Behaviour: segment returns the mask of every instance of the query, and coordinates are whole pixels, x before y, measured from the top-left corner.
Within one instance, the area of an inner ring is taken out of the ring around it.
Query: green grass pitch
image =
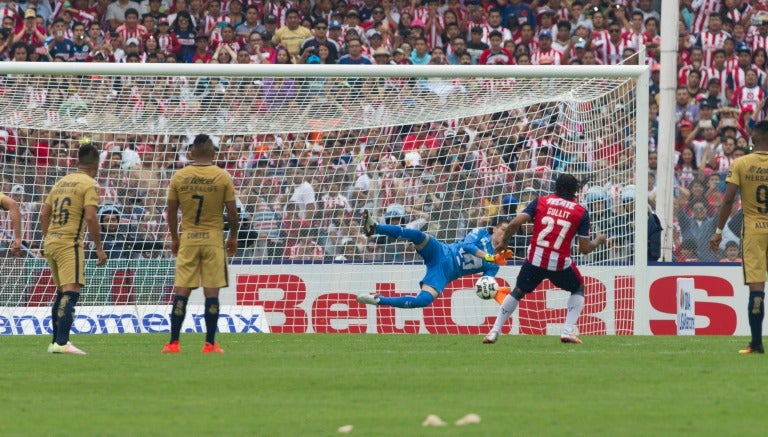
[[[554,336],[502,336],[496,345],[482,345],[480,336],[396,335],[335,335],[225,334],[218,337],[227,353],[215,356],[200,354],[202,335],[182,335],[182,354],[171,356],[159,354],[167,335],[73,335],[73,343],[90,353],[86,356],[47,355],[48,336],[3,337],[0,379],[0,435],[178,435],[334,436],[341,425],[354,425],[351,435],[409,436],[586,435],[628,436],[667,435],[765,435],[764,415],[768,357],[760,355],[740,356],[735,352],[748,343],[744,337],[584,337],[583,345],[564,345]],[[469,412],[481,415],[482,423],[458,427],[452,423]],[[432,413],[449,423],[444,427],[424,428],[420,423]]]

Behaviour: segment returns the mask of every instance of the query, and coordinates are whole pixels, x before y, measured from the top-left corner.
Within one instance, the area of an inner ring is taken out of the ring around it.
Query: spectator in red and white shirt
[[[644,30],[643,12],[636,11],[632,13],[630,24],[630,29],[626,30],[621,36],[625,46],[634,48],[636,50],[648,43],[652,39]]]
[[[747,35],[746,39],[750,46],[753,52],[759,48],[768,50],[768,15],[762,14],[756,17],[757,20],[756,31]]]
[[[158,42],[159,50],[168,55],[174,55],[178,52],[180,45],[177,36],[170,32],[169,20],[165,17],[160,17],[157,24],[158,30],[156,38]]]
[[[695,46],[701,47],[703,51],[703,63],[705,67],[711,65],[715,50],[723,48],[725,39],[729,38],[731,36],[722,30],[722,20],[719,13],[714,12],[710,14],[709,21],[709,30],[700,33]]]
[[[732,137],[727,137],[722,140],[721,147],[722,149],[720,153],[714,154],[712,156],[707,164],[715,172],[723,174],[727,174],[731,166],[734,159],[735,159],[733,155],[736,148],[736,139]]]
[[[597,59],[604,65],[615,65],[620,64],[623,60],[623,51],[626,47],[625,41],[621,37],[621,26],[615,22],[609,25],[608,30],[610,37],[606,40],[595,41],[596,45]]]
[[[713,60],[713,64],[707,68],[702,68],[702,82],[706,76],[706,84],[708,85],[712,79],[716,79],[720,85],[720,90],[724,90],[726,88],[727,72],[725,65],[725,54],[724,50],[717,50],[714,55]]]
[[[502,47],[503,38],[501,32],[495,30],[491,31],[489,39],[490,43],[490,47],[482,52],[478,60],[478,65],[510,65],[514,64],[514,59],[510,51]]]
[[[539,33],[539,49],[531,55],[531,62],[535,65],[540,65],[543,58],[550,59],[554,65],[562,65],[562,53],[556,50],[551,47],[552,41],[552,35],[547,31]]]
[[[114,30],[124,23],[125,19],[125,13],[131,9],[135,10],[138,18],[138,10],[141,9],[140,4],[131,0],[117,0],[107,6],[105,18],[103,17],[106,21],[110,29]]]
[[[733,38],[727,38],[724,42],[723,46],[723,50],[725,54],[725,60],[724,64],[726,69],[733,69],[737,67],[739,63],[739,59],[736,50],[737,45],[741,45],[744,43],[739,43]]]
[[[745,45],[741,45],[737,50],[739,58],[739,65],[735,68],[729,71],[728,70],[727,87],[725,91],[726,99],[732,100],[734,95],[735,90],[745,85],[746,72],[752,70],[756,71],[759,80],[761,73],[757,72],[752,63],[752,57],[749,47]],[[762,83],[762,79],[758,81]]]
[[[71,6],[65,6],[66,2],[57,2],[56,6],[50,19],[55,19],[61,14],[65,12],[69,13],[74,21],[81,23],[87,26],[92,22],[97,21],[97,16],[92,11],[88,9],[88,0],[73,0]]]
[[[502,160],[500,152],[496,148],[492,147],[486,150],[487,164],[480,169],[481,176],[484,182],[485,187],[489,189],[494,186],[503,186],[503,191],[508,192],[512,191],[514,180],[514,174],[509,166]]]
[[[522,44],[528,47],[528,52],[531,53],[538,50],[539,45],[534,36],[535,34],[532,25],[528,23],[526,23],[521,26],[519,33],[513,39],[516,46]]]
[[[13,42],[21,42],[38,47],[42,46],[46,38],[46,31],[44,27],[37,24],[37,15],[34,9],[27,9],[24,14],[24,21],[15,27],[14,33]]]
[[[424,28],[422,36],[424,36],[430,48],[441,47],[443,43],[442,36],[444,34],[445,24],[442,14],[437,10],[441,3],[437,0],[428,0],[426,8],[417,8],[414,12],[414,19],[424,23]]]
[[[758,76],[757,71],[750,69],[745,72],[745,76],[744,85],[736,89],[731,100],[732,106],[742,109],[749,107],[756,108],[760,102],[766,95],[765,91],[758,83]],[[756,120],[758,121],[762,120],[762,114],[756,114]]]
[[[293,261],[322,261],[324,254],[322,247],[317,242],[314,236],[317,230],[309,223],[303,221],[298,230],[296,239],[288,244],[285,250],[285,259]]]
[[[210,46],[214,51],[221,45],[227,45],[236,53],[241,48],[246,47],[246,40],[242,38],[237,38],[234,27],[225,23],[224,27],[220,27],[215,30],[211,36],[210,42]]]
[[[222,23],[227,24],[227,19],[222,13],[220,0],[209,0],[207,4],[207,9],[204,21],[203,22],[201,31],[211,36],[212,32]]]
[[[403,140],[402,148],[401,149],[403,153],[410,151],[417,151],[424,157],[430,149],[436,149],[439,145],[434,134],[430,132],[428,125],[424,124],[413,124],[411,132]]]
[[[496,8],[490,8],[487,18],[488,22],[483,28],[484,32],[482,41],[490,45],[490,36],[493,31],[496,31],[500,33],[502,37],[502,42],[504,42],[512,39],[512,34],[509,29],[502,26],[502,20],[501,11]]]
[[[131,8],[125,11],[125,21],[116,29],[117,33],[121,35],[122,39],[126,41],[132,38],[142,40],[150,33],[143,25],[139,24],[139,15],[136,9]]]
[[[554,11],[548,8],[545,8],[537,14],[537,19],[538,25],[536,29],[537,33],[536,38],[537,40],[541,32],[550,32],[551,35],[557,32],[557,28],[556,24],[558,20],[554,19]]]
[[[467,4],[467,31],[471,31],[475,27],[482,27],[487,24],[486,13],[482,6],[478,4]]]
[[[678,86],[685,86],[687,83],[687,79],[690,71],[695,70],[700,71],[704,67],[703,62],[703,50],[699,47],[693,47],[690,51],[689,63],[678,70]]]
[[[712,13],[719,13],[722,6],[722,0],[693,0],[690,6],[696,12],[690,29],[692,33],[697,34],[702,32],[707,29],[708,21],[708,17],[710,17]]]

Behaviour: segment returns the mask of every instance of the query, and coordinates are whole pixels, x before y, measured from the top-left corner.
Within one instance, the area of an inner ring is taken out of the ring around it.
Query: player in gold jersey
[[[168,193],[168,223],[172,241],[171,250],[176,257],[175,289],[171,317],[171,336],[162,353],[180,353],[179,340],[181,327],[186,314],[187,301],[192,289],[202,286],[205,298],[206,341],[202,353],[219,353],[224,352],[214,340],[219,313],[219,289],[228,285],[227,256],[235,256],[239,226],[233,182],[229,174],[213,164],[216,151],[212,139],[207,135],[202,134],[197,136],[189,148],[189,155],[193,163],[178,172],[172,177]],[[228,215],[229,229],[225,254],[223,213],[225,206]],[[181,236],[178,229],[178,212],[181,208]]]
[[[12,256],[19,256],[21,253],[22,238],[21,223],[21,213],[17,202],[13,198],[9,197],[2,193],[0,193],[0,207],[9,213],[13,235],[4,235],[12,238],[10,249]]]
[[[52,276],[58,290],[52,309],[52,325],[54,333],[54,340],[48,348],[48,352],[53,353],[86,354],[69,342],[70,331],[74,318],[75,306],[79,298],[81,287],[85,285],[83,243],[86,226],[95,246],[98,259],[97,266],[106,265],[107,256],[102,247],[97,212],[99,201],[99,187],[95,180],[99,166],[99,152],[93,145],[87,144],[80,147],[78,154],[78,171],[63,177],[53,186],[47,197],[40,213],[40,223],[44,241],[44,252],[50,266]]]
[[[742,231],[743,270],[745,283],[749,288],[748,318],[751,332],[751,341],[747,348],[739,351],[740,354],[765,353],[762,341],[762,324],[764,317],[764,303],[766,274],[768,270],[768,121],[761,121],[754,126],[752,138],[754,148],[753,152],[737,159],[733,162],[726,179],[726,191],[723,203],[720,208],[716,231],[710,240],[710,250],[718,250],[722,238],[721,234],[732,209],[738,191],[740,193],[744,220]]]

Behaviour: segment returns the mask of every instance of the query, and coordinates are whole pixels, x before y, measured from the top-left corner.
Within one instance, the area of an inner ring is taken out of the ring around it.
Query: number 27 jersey
[[[533,222],[533,233],[527,256],[527,260],[533,265],[547,270],[556,271],[567,269],[573,264],[571,256],[571,244],[575,236],[589,237],[590,224],[588,212],[585,207],[576,202],[564,199],[555,195],[541,196],[529,203],[523,212],[531,217]]]

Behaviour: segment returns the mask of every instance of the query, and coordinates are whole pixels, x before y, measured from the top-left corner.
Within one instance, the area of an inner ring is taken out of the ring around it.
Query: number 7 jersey
[[[567,269],[573,264],[571,256],[571,244],[575,236],[589,237],[590,225],[588,212],[585,207],[574,201],[567,200],[555,195],[541,196],[529,203],[523,212],[531,217],[533,222],[533,233],[527,256],[527,260],[533,265],[547,270],[556,271]]]
[[[213,245],[222,246],[224,238],[224,207],[226,202],[235,200],[234,186],[231,176],[224,170],[214,165],[189,165],[173,174],[168,192],[168,200],[174,200],[178,201],[182,216],[180,245]]]

